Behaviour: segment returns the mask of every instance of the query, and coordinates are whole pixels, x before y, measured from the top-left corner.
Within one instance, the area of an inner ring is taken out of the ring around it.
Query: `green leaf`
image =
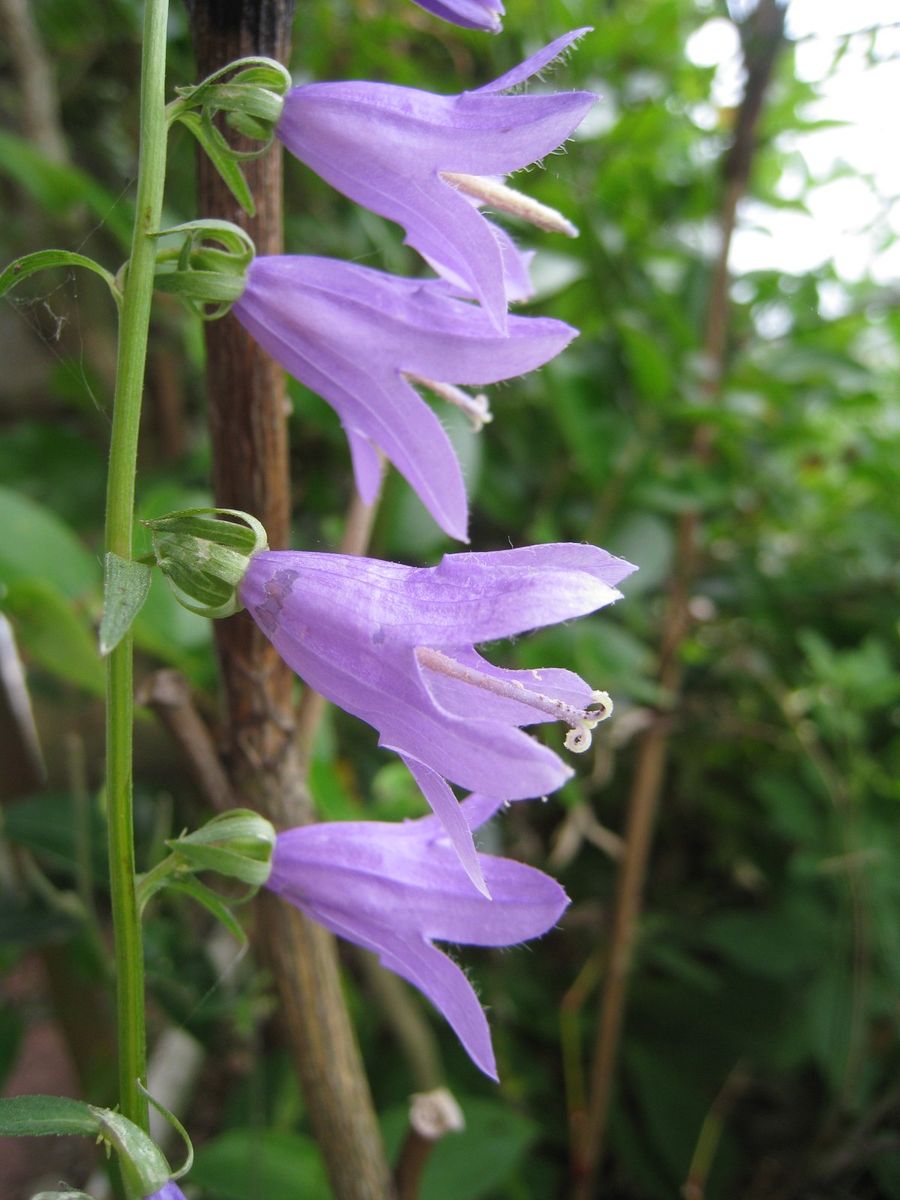
[[[657,339],[635,325],[623,323],[619,327],[629,367],[638,396],[654,404],[662,402],[671,392],[673,385],[672,371],[669,358]]]
[[[101,277],[108,286],[113,297],[118,304],[121,296],[113,275],[94,260],[81,254],[61,250],[51,249],[30,254],[16,260],[7,267],[0,275],[0,297],[34,273],[44,270],[62,267],[81,267],[89,270]]]
[[[152,572],[146,564],[124,559],[110,551],[105,558],[104,583],[104,605],[99,634],[100,652],[104,656],[110,653],[126,634],[143,606],[149,591]]]
[[[19,800],[7,806],[4,813],[4,834],[12,842],[46,856],[50,867],[61,868],[74,874],[78,860],[76,848],[78,835],[76,807],[68,795],[46,792]],[[106,843],[106,825],[97,803],[92,803],[89,810],[89,826],[93,880],[99,885],[107,876]],[[6,929],[0,917],[0,934]]]
[[[92,176],[76,167],[51,161],[29,142],[4,130],[0,130],[0,173],[14,179],[29,195],[41,211],[60,215],[70,213],[80,205],[85,205],[91,212],[115,237],[126,250],[130,245],[133,216],[133,204],[122,196],[116,196],[97,183]]]
[[[0,1136],[12,1136],[80,1135],[95,1136],[100,1132],[101,1124],[95,1111],[84,1102],[64,1097],[41,1095],[30,1095],[0,1100]]]
[[[287,1132],[246,1128],[231,1130],[208,1142],[197,1150],[191,1180],[205,1189],[217,1200],[245,1200],[249,1197],[263,1197],[267,1200],[330,1200],[331,1196],[318,1150],[310,1137]]]
[[[105,672],[96,648],[92,626],[87,618],[79,611],[50,583],[35,578],[20,580],[10,584],[2,601],[2,607],[14,624],[17,637],[26,655],[57,677],[98,696],[103,695],[105,686]]]
[[[26,578],[37,578],[55,585],[64,596],[77,599],[94,588],[98,580],[97,564],[72,531],[56,514],[37,502],[0,486],[0,527],[4,531],[0,543],[0,582]]]

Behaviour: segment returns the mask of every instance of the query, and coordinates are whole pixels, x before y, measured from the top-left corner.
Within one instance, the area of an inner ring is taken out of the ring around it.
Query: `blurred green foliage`
[[[502,1085],[484,1083],[437,1021],[450,1084],[463,1097],[470,1128],[434,1155],[423,1194],[433,1200],[542,1200],[566,1193],[572,1128],[583,1102],[615,876],[604,830],[621,831],[640,733],[666,702],[657,682],[660,625],[674,563],[678,514],[700,513],[700,553],[683,656],[686,685],[671,722],[670,757],[623,1042],[603,1195],[609,1200],[668,1200],[700,1166],[707,1198],[899,1197],[900,739],[896,588],[900,483],[897,407],[900,323],[895,294],[868,279],[844,280],[830,262],[801,277],[766,269],[744,274],[732,290],[725,383],[712,401],[704,388],[703,333],[732,111],[709,109],[713,69],[693,65],[684,51],[690,34],[726,10],[721,0],[513,0],[503,36],[491,39],[444,26],[404,0],[302,0],[296,24],[295,79],[375,78],[451,92],[486,81],[565,29],[591,22],[598,28],[554,74],[552,86],[595,88],[602,100],[572,145],[523,178],[527,189],[580,224],[577,243],[521,231],[522,242],[539,244],[537,310],[568,320],[583,332],[567,354],[540,373],[495,391],[495,423],[478,438],[453,424],[472,495],[475,549],[553,540],[591,540],[641,565],[616,610],[524,639],[498,652],[522,666],[567,665],[614,693],[618,716],[600,730],[576,780],[547,805],[517,805],[495,829],[497,847],[557,871],[574,901],[561,930],[526,950],[464,954],[491,1014]],[[95,281],[59,272],[14,295],[1,314],[0,607],[10,618],[26,662],[53,793],[9,803],[5,832],[20,870],[3,870],[3,966],[48,943],[85,954],[67,895],[78,886],[78,823],[62,801],[74,785],[61,734],[77,730],[87,746],[90,788],[102,784],[97,698],[103,673],[93,651],[101,588],[101,526],[115,322],[111,304]],[[56,84],[68,162],[52,162],[24,137],[28,117],[10,71],[0,82],[1,259],[58,243],[119,266],[133,188],[139,0],[37,0],[32,8]],[[224,968],[201,949],[209,928],[203,913],[170,899],[148,924],[148,972],[158,1020],[185,1023],[209,1051],[200,1100],[186,1119],[199,1144],[195,1183],[206,1200],[328,1195],[289,1069],[272,1048],[264,981],[248,962]],[[209,469],[198,323],[162,298],[156,316],[138,490],[140,517],[207,502]],[[286,164],[287,247],[414,274],[422,269],[394,227],[344,201],[297,163]],[[354,720],[332,713],[319,740],[311,784],[323,817],[400,817],[420,810],[417,792]],[[345,441],[329,408],[292,384],[295,546],[333,549],[352,487]],[[815,86],[796,79],[791,46],[782,54],[763,117],[750,191],[767,206],[803,209],[814,178],[805,170],[802,195],[786,202],[776,187],[794,153],[781,135],[806,129]],[[167,663],[186,671],[215,715],[215,671],[208,630],[156,584],[135,628],[140,674]],[[137,729],[142,866],[151,864],[164,836],[199,820],[196,793],[147,719]],[[355,969],[347,982],[378,1104],[395,1145],[411,1075]],[[371,551],[418,563],[451,549],[400,479],[389,478]],[[173,223],[194,217],[192,143],[176,130],[165,206]],[[170,24],[172,85],[194,79],[185,11],[175,6]],[[0,1007],[0,1073],[14,1069],[23,1026],[19,1015]],[[711,427],[714,452],[702,464],[689,451],[697,426]],[[90,796],[88,838],[103,824],[102,797]]]

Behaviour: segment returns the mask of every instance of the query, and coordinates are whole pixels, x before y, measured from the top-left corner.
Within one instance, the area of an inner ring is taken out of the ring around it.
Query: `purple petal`
[[[499,32],[501,28],[501,18],[505,11],[502,0],[413,0],[420,7],[442,18],[459,26],[493,32]]]
[[[435,266],[480,299],[496,328],[505,333],[508,293],[505,278],[509,276],[508,247],[494,237],[489,226],[470,200],[444,179],[443,172],[480,176],[511,173],[530,165],[558,148],[571,134],[596,99],[591,93],[563,93],[551,96],[501,95],[502,79],[484,89],[447,97],[388,84],[355,81],[310,84],[288,92],[277,134],[292,153],[348,197],[404,227],[407,242]],[[569,36],[503,78],[532,73],[575,35]]]
[[[443,711],[431,699],[420,674],[413,647],[390,637],[385,622],[395,617],[384,603],[392,594],[391,584],[417,573],[414,569],[334,555],[264,552],[253,557],[241,589],[241,599],[286,662],[311,688],[379,730],[381,745],[413,758],[466,789],[511,799],[526,799],[556,790],[573,774],[558,756],[519,730],[491,719],[490,699],[475,690],[465,719]]]
[[[372,505],[379,495],[383,476],[383,465],[377,449],[369,438],[351,428],[346,428],[356,486],[361,498],[366,505]]]
[[[406,980],[424,994],[448,1022],[476,1066],[494,1081],[499,1081],[487,1020],[476,994],[463,972],[451,959],[424,940],[399,938],[389,930],[373,928],[361,945],[377,954],[385,967]],[[334,920],[330,919],[322,922],[338,936],[349,936]]]
[[[484,222],[489,225],[490,231],[500,249],[506,300],[511,303],[523,302],[533,298],[534,288],[530,273],[531,264],[535,255],[534,251],[520,249],[506,231],[492,223]],[[427,254],[422,254],[430,266],[440,275],[450,295],[477,299],[465,277],[465,266],[461,267],[464,272],[461,276],[451,264],[456,260],[452,244],[447,259],[441,262]]]
[[[159,1190],[146,1199],[148,1200],[185,1200],[183,1192],[174,1181],[170,1180]]]
[[[456,797],[443,778],[421,762],[406,755],[400,755],[444,829],[452,844],[460,862],[469,878],[480,893],[490,900],[490,893],[486,885],[470,827]]]
[[[447,782],[490,797],[514,800],[543,795],[558,789],[573,772],[555,752],[522,732],[519,726],[549,720],[564,720],[573,728],[590,725],[593,694],[586,681],[566,670],[514,671],[492,666],[475,651],[474,644],[594,611],[620,595],[605,580],[623,578],[632,565],[587,545],[563,544],[479,554],[447,555],[438,567],[417,569],[370,559],[314,553],[262,552],[252,557],[239,592],[244,605],[287,663],[315,690],[379,730],[379,744],[401,754],[444,826],[473,881],[483,888],[471,836]]]
[[[505,859],[479,854],[481,869],[496,890],[492,900],[474,891],[446,837],[440,836],[434,817],[395,825],[371,822],[312,825],[278,835],[268,887],[340,936],[377,953],[385,965],[420,989],[446,1018],[479,1068],[496,1078],[488,1028],[478,1000],[460,969],[430,943],[434,940],[503,947],[538,936],[555,926],[568,901],[558,883],[532,868]],[[477,824],[489,815],[494,803],[474,795],[461,807],[466,818]]]
[[[436,520],[450,535],[466,541],[467,501],[458,458],[439,420],[403,374],[455,384],[484,384],[516,376],[544,364],[566,346],[576,332],[564,323],[542,318],[511,318],[508,337],[500,337],[484,312],[447,294],[444,287],[395,277],[350,263],[312,257],[256,257],[249,269],[245,291],[231,310],[257,341],[291,373],[331,403],[348,432],[359,491],[370,503],[381,475],[373,447],[380,448],[412,486]]]
[[[505,550],[445,556],[441,565],[447,577],[459,568],[465,571],[478,564],[497,572],[508,570],[529,570],[537,575],[547,571],[575,571],[587,573],[612,588],[637,569],[635,565],[600,548],[583,543],[548,543]]]
[[[481,92],[503,92],[516,87],[541,72],[559,58],[577,41],[591,31],[594,27],[582,27],[561,36],[550,43],[513,69],[476,91]]]

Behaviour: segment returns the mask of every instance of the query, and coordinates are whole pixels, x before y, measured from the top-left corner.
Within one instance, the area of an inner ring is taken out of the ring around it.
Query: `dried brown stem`
[[[273,974],[281,1003],[280,1014],[336,1200],[383,1200],[392,1195],[391,1180],[355,1036],[345,1005],[332,936],[277,898],[266,893],[258,901],[257,939]],[[285,393],[282,373],[230,316],[206,326],[207,368],[215,502],[251,512],[265,524],[272,548],[288,545],[290,506]],[[216,624],[216,636],[226,698],[230,777],[243,802],[257,808],[281,828],[311,820],[310,804],[296,752],[291,673],[245,613]],[[243,55],[264,55],[287,61],[292,20],[293,0],[193,0],[192,31],[200,78]],[[201,157],[199,174],[200,210],[204,216],[229,219],[248,228],[259,253],[279,253],[282,247],[281,160],[277,147],[245,166],[257,207],[256,219],[246,219],[208,161]]]
[[[22,118],[25,135],[51,162],[62,163],[67,161],[68,155],[59,115],[58,93],[52,70],[40,40],[33,18],[33,5],[27,0],[0,0],[0,22],[13,63],[22,100]]]
[[[232,787],[208,728],[193,704],[189,683],[180,672],[172,669],[164,669],[153,673],[142,682],[136,693],[136,703],[150,707],[184,755],[194,781],[205,802],[218,813],[238,805]]]
[[[412,1097],[408,1132],[399,1155],[395,1175],[398,1200],[418,1200],[425,1166],[437,1142],[447,1134],[461,1131],[464,1127],[462,1112],[451,1093],[444,1087]]]
[[[613,923],[593,1064],[589,1104],[582,1143],[575,1149],[573,1197],[577,1200],[590,1200],[602,1155],[627,997],[628,982],[656,814],[665,779],[671,723],[662,713],[645,734],[639,746],[635,774],[628,802],[624,855],[617,882]],[[723,165],[724,189],[719,220],[721,242],[711,278],[704,341],[708,370],[706,390],[710,400],[718,394],[725,368],[729,304],[728,289],[728,262],[739,200],[747,190],[757,139],[757,127],[775,60],[784,38],[784,8],[775,0],[761,0],[742,30],[747,82],[735,129],[735,138]],[[677,701],[684,675],[679,652],[690,623],[689,602],[699,551],[700,513],[689,510],[678,520],[675,568],[663,621],[657,681],[671,711]],[[706,461],[712,453],[714,428],[707,424],[697,428],[690,451],[696,460]]]

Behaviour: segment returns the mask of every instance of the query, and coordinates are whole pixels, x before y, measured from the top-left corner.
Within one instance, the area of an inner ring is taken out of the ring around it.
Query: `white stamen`
[[[576,753],[585,752],[591,745],[591,731],[611,714],[613,705],[606,691],[591,691],[591,704],[599,706],[596,712],[593,708],[579,709],[563,701],[525,687],[521,680],[505,680],[464,665],[444,653],[425,647],[417,647],[415,653],[420,666],[501,697],[523,703],[555,719],[562,720],[571,726],[565,740],[566,748]]]
[[[493,415],[490,410],[488,396],[482,392],[473,396],[457,386],[419,376],[410,372],[403,372],[411,383],[426,387],[436,395],[463,411],[468,418],[475,433],[480,432],[484,425],[493,422]]]
[[[439,173],[443,180],[460,191],[488,205],[492,208],[520,218],[545,231],[561,233],[569,237],[578,237],[578,228],[556,210],[539,202],[492,178],[444,171]]]
[[[567,749],[575,753],[582,753],[589,749],[592,743],[592,734],[590,726],[586,725],[571,728],[568,732],[565,739],[564,744]]]

